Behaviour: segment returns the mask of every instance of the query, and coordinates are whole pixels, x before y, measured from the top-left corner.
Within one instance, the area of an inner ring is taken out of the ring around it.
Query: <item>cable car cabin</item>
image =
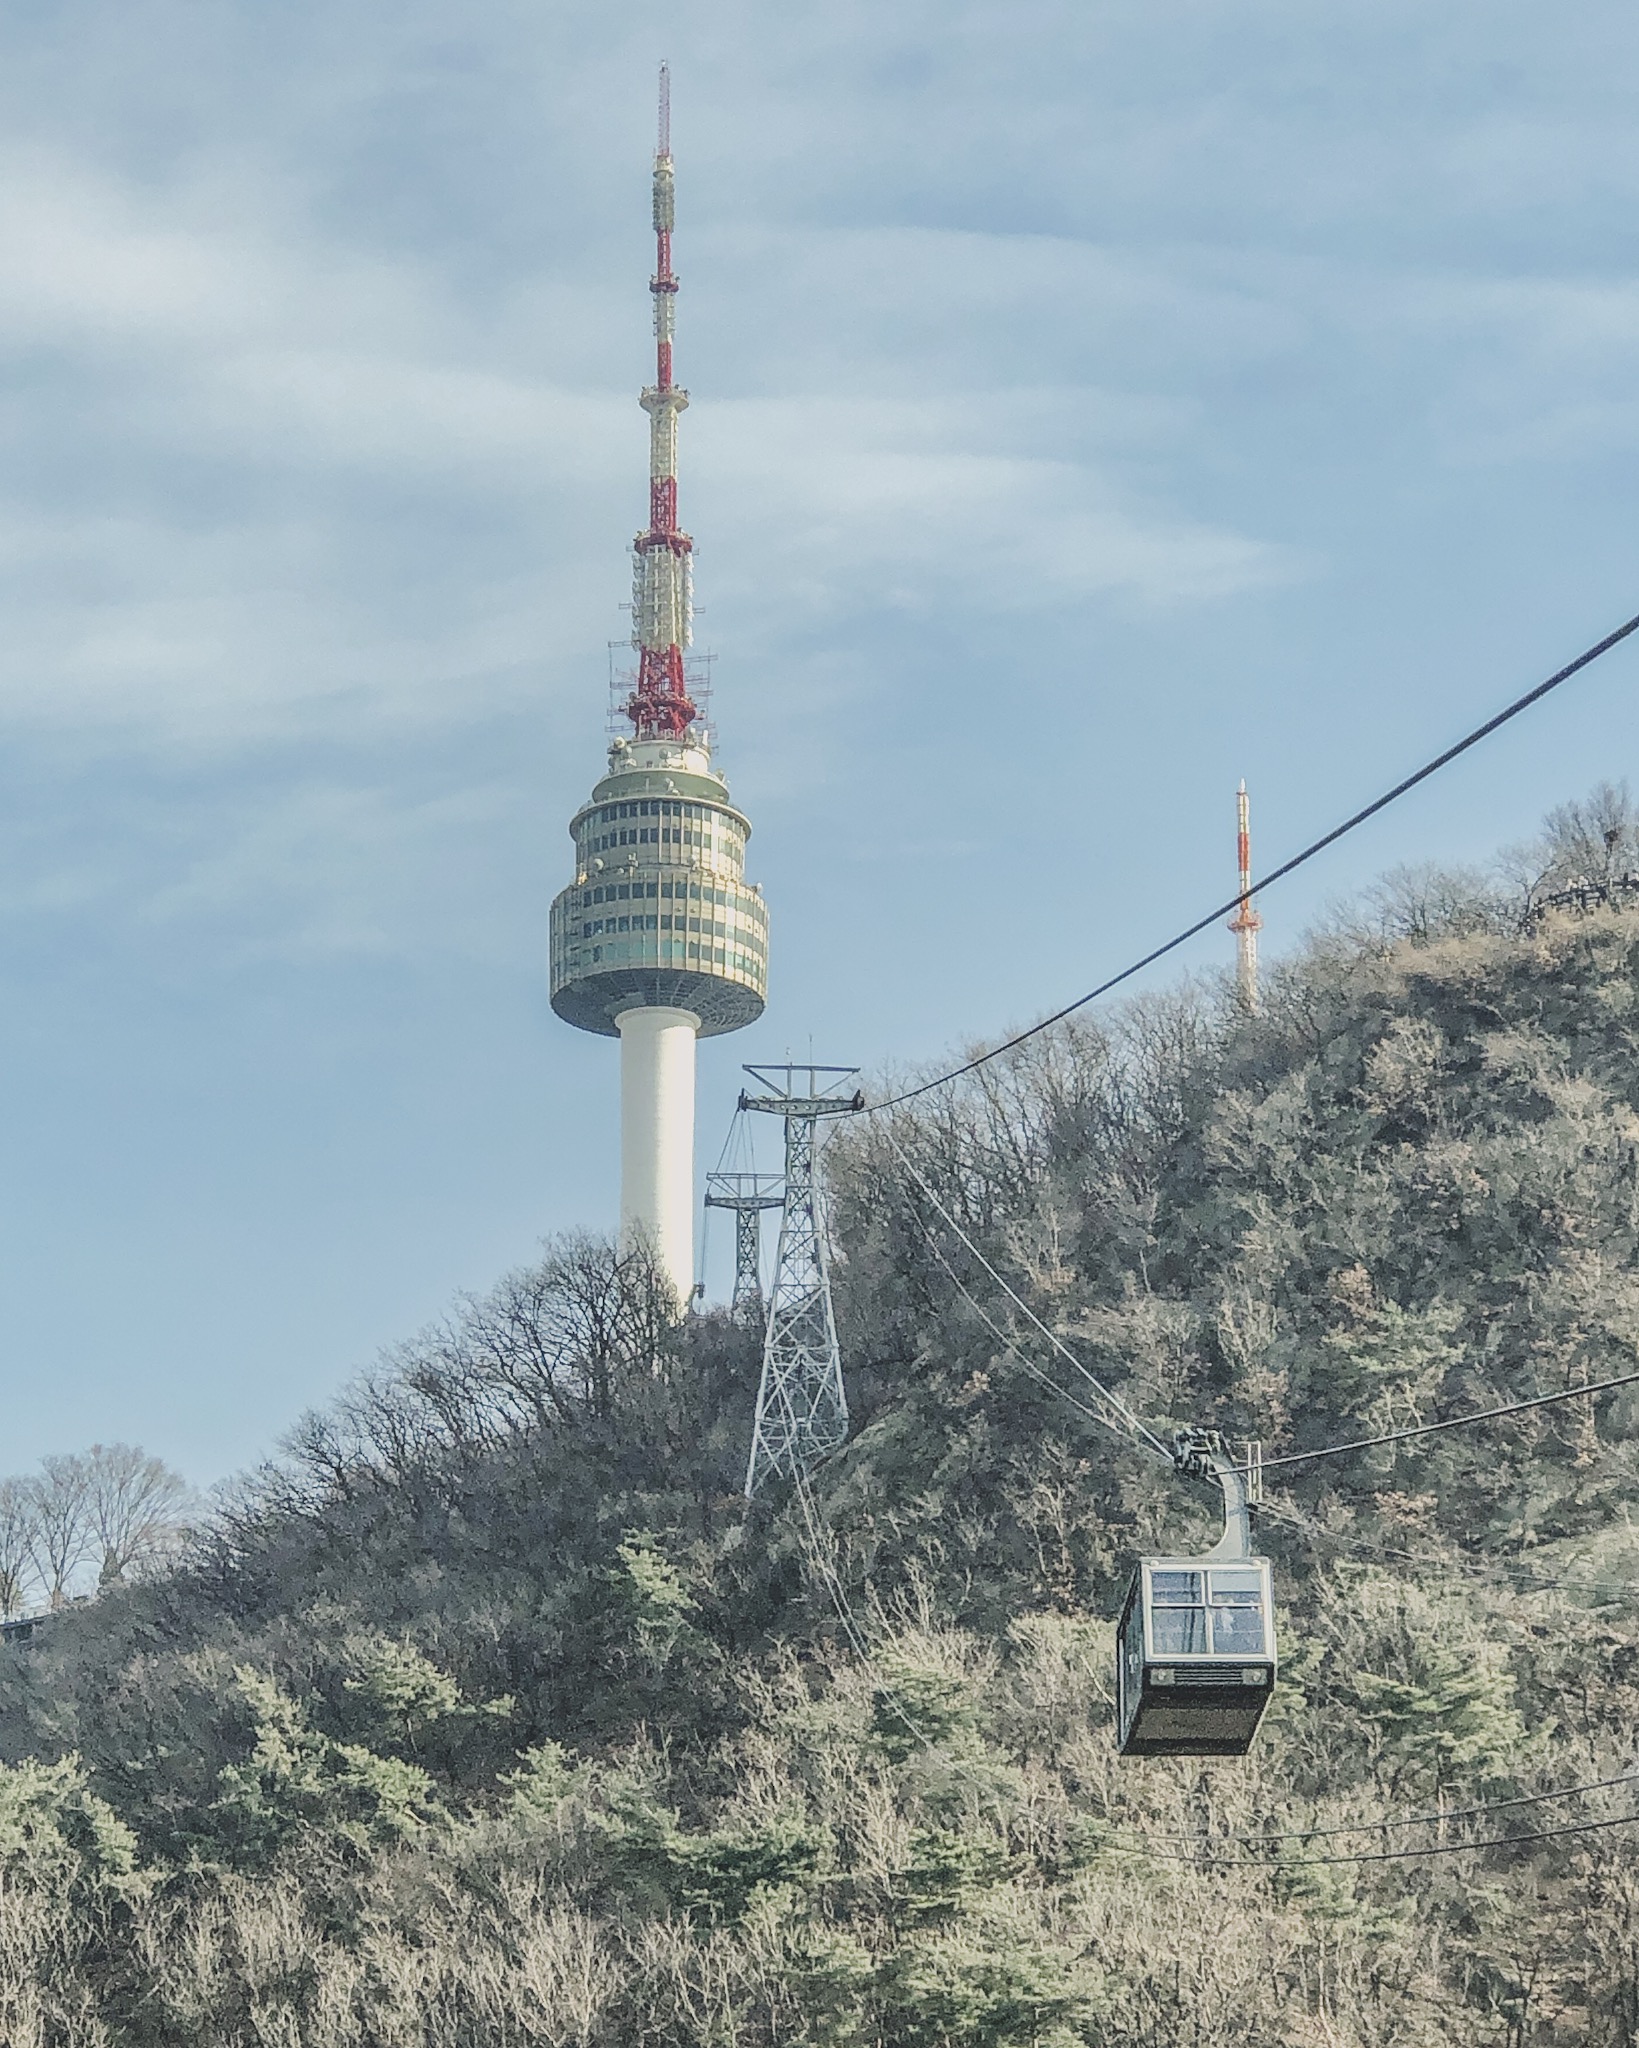
[[[1184,1558],[1142,1557],[1127,1597],[1118,1633],[1117,1686],[1117,1733],[1119,1753],[1130,1756],[1238,1756],[1247,1753],[1274,1684],[1276,1667],[1270,1563],[1266,1558],[1243,1555]]]

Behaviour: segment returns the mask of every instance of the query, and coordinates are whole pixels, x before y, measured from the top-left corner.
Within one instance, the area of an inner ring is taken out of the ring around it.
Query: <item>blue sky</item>
[[[649,161],[655,60],[674,65],[685,522],[698,537],[699,638],[715,651],[721,746],[773,914],[773,999],[763,1026],[701,1049],[700,1150],[716,1152],[745,1060],[803,1056],[905,1067],[1056,1007],[1227,891],[1236,779],[1249,778],[1266,866],[1639,607],[1636,15],[1617,5],[1143,4],[562,6],[32,0],[0,19],[0,1317],[12,1470],[95,1439],[138,1439],[205,1483],[267,1453],[302,1408],[557,1229],[612,1220],[616,1070],[611,1048],[558,1025],[545,1001],[546,905],[567,874],[566,820],[601,766],[607,664],[644,503]],[[1623,651],[1268,901],[1266,945],[1398,860],[1480,858],[1601,776],[1632,772],[1639,654]],[[1228,935],[1198,942],[1187,965],[1227,961]]]

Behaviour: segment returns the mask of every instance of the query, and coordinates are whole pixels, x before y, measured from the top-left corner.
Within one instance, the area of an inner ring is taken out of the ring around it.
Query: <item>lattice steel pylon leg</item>
[[[777,1177],[721,1170],[708,1173],[705,1206],[731,1210],[735,1213],[735,1274],[730,1307],[735,1314],[760,1313],[762,1301],[760,1216],[764,1210],[782,1207],[782,1197],[773,1190],[779,1185]]]
[[[776,1092],[758,1098],[742,1094],[740,1107],[782,1115],[785,1126],[785,1182],[775,1272],[769,1298],[762,1368],[744,1489],[751,1499],[770,1476],[791,1480],[807,1474],[846,1441],[848,1415],[830,1290],[823,1196],[815,1175],[820,1120],[864,1107],[859,1093],[841,1099],[835,1091],[858,1070],[806,1066],[747,1070]],[[808,1079],[805,1093],[795,1086],[799,1073]]]
[[[761,1304],[761,1247],[760,1214],[758,1208],[746,1206],[736,1212],[736,1252],[735,1275],[731,1304],[733,1311],[739,1312]]]

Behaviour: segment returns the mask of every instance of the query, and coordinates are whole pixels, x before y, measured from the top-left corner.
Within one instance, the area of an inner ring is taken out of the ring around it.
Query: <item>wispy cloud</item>
[[[290,193],[240,189],[234,216],[215,189],[138,186],[83,162],[21,154],[0,169],[0,266],[15,284],[0,334],[34,401],[0,418],[7,474],[39,473],[58,456],[48,501],[0,506],[0,559],[15,623],[0,664],[0,709],[14,719],[100,728],[127,741],[211,746],[489,715],[527,681],[548,700],[618,626],[619,546],[641,496],[642,422],[627,391],[552,374],[556,330],[598,307],[598,290],[569,266],[473,309],[447,250],[389,256],[292,218]],[[723,589],[777,593],[780,611],[1052,607],[1120,591],[1150,603],[1210,601],[1294,573],[1292,552],[1193,515],[1122,474],[1134,455],[1175,437],[1174,405],[1151,390],[939,381],[936,397],[906,387],[904,316],[927,305],[910,286],[954,271],[968,282],[945,297],[948,326],[969,335],[965,373],[1050,280],[1088,325],[1133,318],[1135,304],[1189,291],[1038,238],[846,233],[813,238],[803,262],[769,267],[743,241],[736,260],[755,265],[767,339],[803,331],[821,267],[831,303],[850,306],[851,356],[829,341],[832,393],[817,389],[812,348],[786,360],[791,389],[769,391],[770,358],[716,348],[724,383],[689,427],[690,484],[714,511]],[[636,287],[619,313],[635,332],[642,319]]]

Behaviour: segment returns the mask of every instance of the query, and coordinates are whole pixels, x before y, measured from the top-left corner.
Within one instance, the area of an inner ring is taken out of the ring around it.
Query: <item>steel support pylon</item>
[[[735,1212],[735,1274],[730,1307],[735,1314],[761,1312],[762,1302],[760,1213],[783,1206],[777,1177],[751,1173],[716,1171],[708,1173],[705,1205]]]
[[[804,1476],[846,1441],[848,1415],[828,1275],[828,1252],[823,1197],[815,1175],[820,1121],[863,1108],[863,1095],[838,1093],[858,1070],[807,1066],[746,1069],[772,1092],[758,1097],[742,1092],[739,1107],[782,1116],[785,1129],[784,1197],[775,1270],[769,1298],[762,1367],[745,1486],[750,1499],[770,1476],[791,1480]]]

